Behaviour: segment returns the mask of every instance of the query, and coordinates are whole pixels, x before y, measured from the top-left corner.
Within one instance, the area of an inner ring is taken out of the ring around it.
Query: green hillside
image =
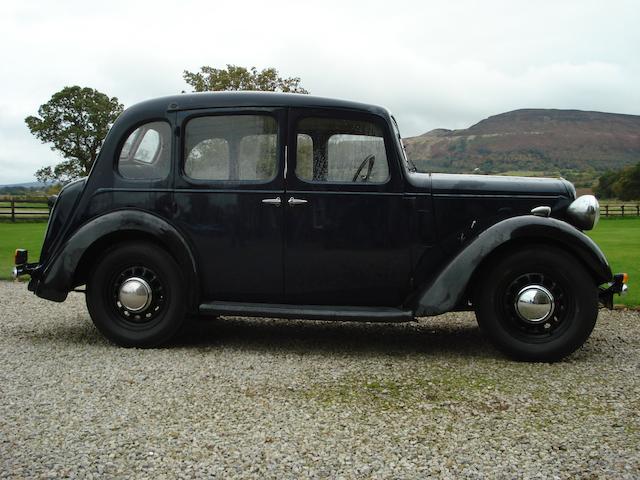
[[[640,162],[640,116],[572,110],[540,109],[524,109],[492,116],[467,129],[457,130],[436,129],[419,136],[404,139],[407,153],[420,171],[463,173],[471,172],[490,173],[524,172],[529,175],[563,176],[581,186],[590,186],[597,177],[606,170],[614,170]]]

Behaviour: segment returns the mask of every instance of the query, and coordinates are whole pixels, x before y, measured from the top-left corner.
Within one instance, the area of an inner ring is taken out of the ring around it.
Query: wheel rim
[[[111,283],[110,296],[110,302],[119,318],[126,323],[135,325],[146,324],[156,319],[162,311],[166,301],[166,290],[161,279],[153,270],[143,266],[129,266],[116,275]]]
[[[571,303],[568,291],[562,284],[547,274],[541,273],[528,273],[519,276],[508,285],[503,296],[502,306],[507,326],[514,333],[529,340],[543,340],[561,333],[568,327],[570,315],[570,308]]]
[[[529,285],[522,288],[516,296],[514,304],[516,312],[521,319],[527,323],[536,324],[542,323],[551,318],[555,308],[555,304],[553,294],[547,289],[540,285]]]
[[[152,290],[149,284],[142,278],[136,277],[132,277],[125,280],[120,286],[118,294],[118,302],[128,311],[134,313],[142,312],[149,306],[153,298]]]

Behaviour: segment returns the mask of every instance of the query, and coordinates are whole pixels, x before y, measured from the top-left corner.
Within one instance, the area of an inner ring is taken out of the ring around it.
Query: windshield
[[[405,165],[407,169],[411,172],[417,172],[417,168],[413,163],[407,156],[405,148],[396,119],[392,116],[391,116],[394,133],[399,143]]]

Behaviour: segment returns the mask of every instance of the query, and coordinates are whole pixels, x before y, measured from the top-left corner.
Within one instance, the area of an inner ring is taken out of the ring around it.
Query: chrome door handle
[[[296,197],[290,197],[288,200],[288,202],[289,206],[293,206],[300,205],[308,203],[307,200],[295,198]]]
[[[271,198],[263,199],[262,202],[263,203],[271,205],[275,205],[277,207],[281,206],[281,204],[282,202],[280,197],[275,197],[277,198]]]

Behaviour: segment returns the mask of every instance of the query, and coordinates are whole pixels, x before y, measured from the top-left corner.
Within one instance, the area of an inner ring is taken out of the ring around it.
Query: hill
[[[458,130],[436,129],[419,136],[404,139],[408,155],[421,171],[458,172],[468,172],[478,170],[485,173],[560,174],[574,181],[590,182],[604,171],[617,169],[638,163],[640,159],[640,116],[575,110],[539,109],[522,109],[489,117],[466,129]]]

